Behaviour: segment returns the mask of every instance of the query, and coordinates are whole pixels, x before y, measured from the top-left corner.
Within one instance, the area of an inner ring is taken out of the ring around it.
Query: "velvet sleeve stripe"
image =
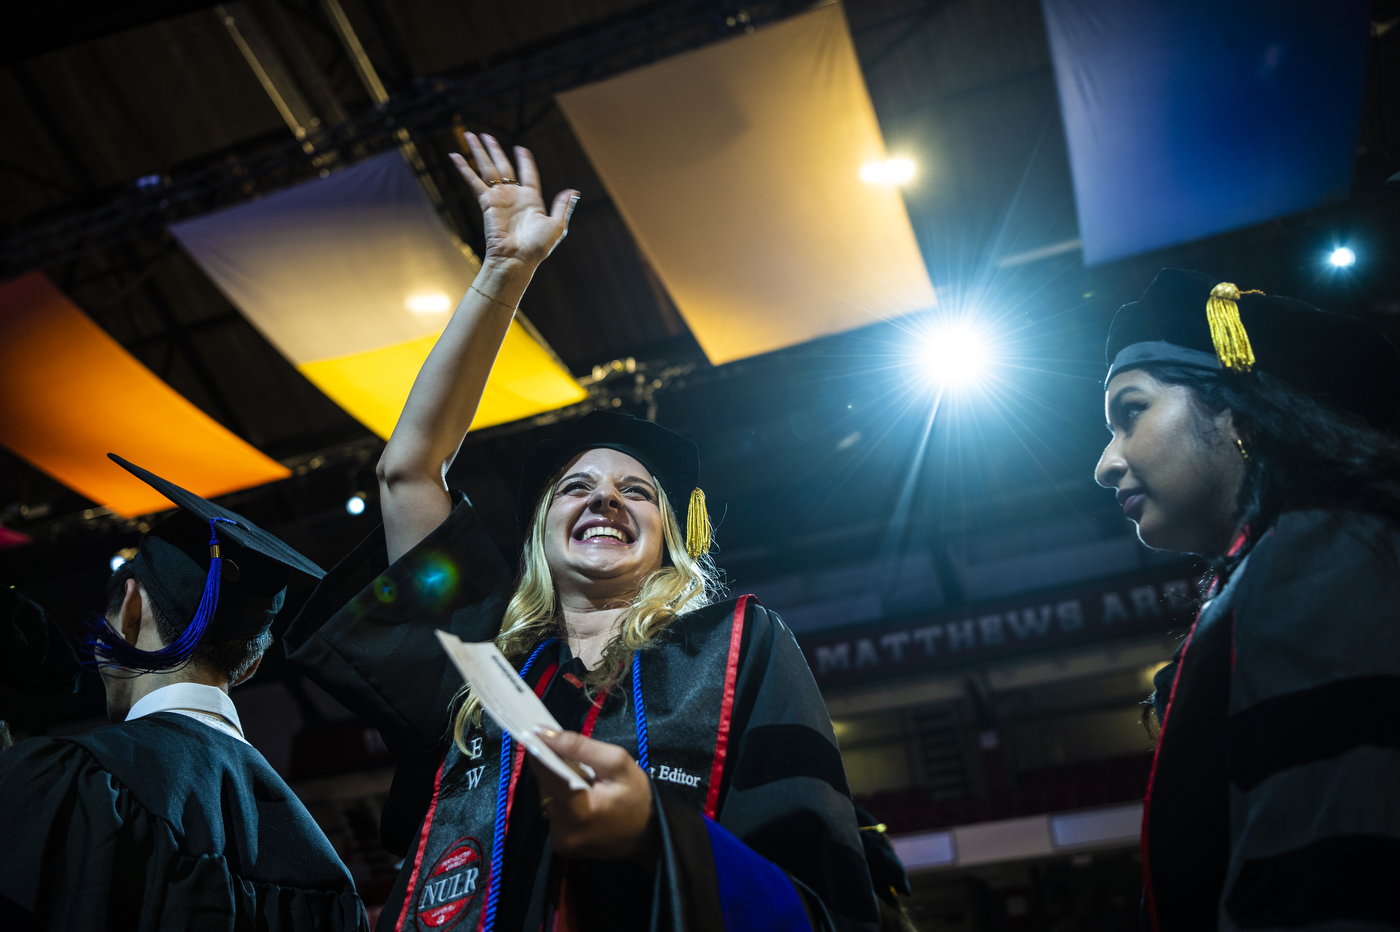
[[[1229,717],[1229,768],[1231,781],[1247,793],[1276,773],[1316,761],[1335,758],[1359,746],[1370,746],[1400,749],[1400,718],[1391,710],[1400,691],[1400,676],[1369,676],[1337,680],[1267,699]]]
[[[725,932],[811,932],[811,926],[801,899],[792,882],[782,870],[753,851],[732,834],[706,816],[705,823],[713,854]]]
[[[1291,928],[1340,921],[1372,923],[1400,928],[1400,898],[1395,895],[1396,878],[1400,876],[1400,839],[1367,834],[1327,837],[1295,850],[1246,862],[1223,905],[1240,929]]]
[[[784,778],[805,776],[821,779],[842,795],[850,795],[839,750],[824,735],[809,727],[798,724],[778,724],[750,728],[744,736],[731,784],[738,790],[752,789]]]

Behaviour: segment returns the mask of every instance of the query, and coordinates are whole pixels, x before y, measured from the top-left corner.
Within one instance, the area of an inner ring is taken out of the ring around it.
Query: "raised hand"
[[[467,133],[466,138],[476,170],[458,153],[451,154],[454,163],[471,188],[483,212],[486,237],[485,262],[518,262],[533,268],[547,257],[567,233],[569,218],[578,199],[578,192],[569,188],[559,193],[546,214],[537,167],[529,150],[518,146],[514,150],[518,167],[514,166],[497,141],[492,136]]]
[[[495,139],[467,134],[467,142],[477,166],[475,171],[460,154],[451,156],[483,208],[487,247],[480,270],[421,368],[377,468],[387,551],[391,563],[413,548],[446,519],[453,505],[443,478],[474,418],[497,355],[511,325],[515,311],[537,267],[564,237],[578,192],[568,189],[557,195],[549,212],[545,211],[536,167],[528,149],[516,148],[517,172]]]

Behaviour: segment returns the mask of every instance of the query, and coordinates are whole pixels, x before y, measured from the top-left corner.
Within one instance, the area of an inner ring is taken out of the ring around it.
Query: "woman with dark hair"
[[[565,191],[546,214],[532,157],[517,147],[515,165],[493,139],[467,134],[477,168],[455,160],[483,209],[487,246],[483,269],[425,363],[378,467],[384,524],[329,573],[286,635],[291,658],[308,676],[378,728],[399,763],[380,824],[385,847],[405,858],[378,929],[528,930],[875,929],[878,915],[834,732],[814,680],[790,631],[750,596],[717,602],[704,499],[698,488],[699,458],[695,443],[660,426],[611,411],[594,411],[536,447],[526,462],[515,510],[524,538],[519,574],[511,572],[467,500],[443,479],[466,433],[516,306],[535,269],[564,236],[572,199]],[[493,641],[563,727],[540,738],[563,757],[588,765],[596,776],[580,791],[525,757],[467,689],[436,641],[439,628],[468,641]]]
[[[1119,310],[1107,341],[1106,417],[1113,436],[1095,471],[1149,547],[1201,554],[1215,571],[1206,602],[1174,661],[1157,674],[1154,702],[1161,729],[1147,796],[1142,840],[1145,924],[1154,932],[1268,928],[1365,929],[1400,927],[1394,881],[1400,874],[1400,733],[1388,708],[1400,687],[1400,441],[1387,431],[1400,408],[1400,356],[1384,335],[1365,322],[1185,271],[1164,269],[1140,300]]]

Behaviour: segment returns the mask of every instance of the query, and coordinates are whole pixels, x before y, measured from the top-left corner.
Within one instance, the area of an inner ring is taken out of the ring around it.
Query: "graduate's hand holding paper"
[[[540,736],[560,757],[587,765],[595,775],[590,787],[576,792],[538,758],[530,760],[541,789],[544,812],[551,822],[550,835],[552,848],[563,856],[630,861],[649,871],[655,864],[659,843],[658,830],[653,817],[653,803],[650,780],[625,749],[572,732],[541,729]]]
[[[654,861],[656,848],[650,780],[623,748],[565,731],[492,643],[465,643],[453,635],[438,630],[440,643],[480,700],[483,709],[530,752],[530,762],[540,783],[543,811],[551,821],[551,844],[561,855],[610,859],[629,859],[648,869]]]
[[[574,790],[587,790],[592,774],[588,769],[579,770],[566,763],[540,738],[536,728],[559,732],[559,724],[495,646],[491,642],[475,643],[463,642],[454,635],[438,630],[437,635],[441,644],[487,712],[517,741]]]

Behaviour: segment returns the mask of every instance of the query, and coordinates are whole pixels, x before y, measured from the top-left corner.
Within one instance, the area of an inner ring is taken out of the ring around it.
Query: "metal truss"
[[[305,135],[189,171],[138,179],[102,206],[24,230],[0,242],[0,280],[37,268],[71,260],[98,249],[114,246],[132,237],[158,232],[168,225],[323,173],[327,164],[349,164],[404,144],[405,133],[419,136],[445,132],[456,122],[506,106],[518,108],[553,98],[555,94],[788,17],[831,0],[766,0],[746,5],[726,0],[682,0],[652,7],[523,53],[510,61],[470,74],[419,79],[375,106],[335,124],[306,128]]]

